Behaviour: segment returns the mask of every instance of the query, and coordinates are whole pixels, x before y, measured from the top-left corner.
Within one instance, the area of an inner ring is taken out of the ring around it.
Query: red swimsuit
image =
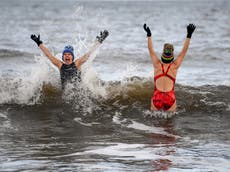
[[[174,104],[176,99],[175,98],[174,90],[175,80],[176,79],[169,75],[168,74],[169,68],[171,67],[171,63],[168,67],[165,73],[164,71],[163,64],[161,64],[163,73],[154,77],[154,95],[152,97],[152,101],[153,105],[158,109],[156,110],[167,110]],[[162,76],[166,76],[172,80],[173,82],[173,87],[171,91],[165,92],[159,91],[156,86],[156,80]]]

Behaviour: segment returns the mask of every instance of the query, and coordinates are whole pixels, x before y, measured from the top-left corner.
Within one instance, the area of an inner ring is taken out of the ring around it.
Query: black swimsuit
[[[69,65],[65,64],[62,64],[60,71],[61,79],[62,88],[64,89],[65,85],[68,83],[80,82],[81,80],[81,74],[80,70],[78,70],[74,62]]]

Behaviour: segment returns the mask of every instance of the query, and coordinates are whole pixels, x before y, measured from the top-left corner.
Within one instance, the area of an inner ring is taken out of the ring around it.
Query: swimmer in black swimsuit
[[[65,46],[65,47],[62,53],[62,59],[63,61],[60,60],[53,55],[51,53],[45,46],[41,40],[40,39],[40,35],[36,36],[37,35],[31,35],[31,39],[35,41],[36,42],[38,46],[49,59],[60,71],[62,87],[64,90],[66,83],[76,81],[80,82],[81,80],[81,74],[80,69],[82,64],[87,61],[87,60],[90,56],[91,53],[95,51],[106,38],[109,34],[110,33],[106,30],[102,31],[104,32],[100,32],[100,36],[98,36],[96,37],[97,41],[95,43],[92,47],[86,54],[74,61],[74,50],[72,46],[70,45]]]

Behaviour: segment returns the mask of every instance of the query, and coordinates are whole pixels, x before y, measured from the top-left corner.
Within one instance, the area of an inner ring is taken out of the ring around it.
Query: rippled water
[[[229,62],[230,51],[229,12],[230,3],[226,1],[171,1],[167,2],[151,1],[127,1],[111,2],[95,1],[91,2],[77,1],[57,1],[1,0],[0,5],[1,14],[0,23],[0,158],[0,171],[153,171],[200,171],[204,172],[217,171],[225,172],[230,171],[229,158],[230,148],[229,144],[230,134],[230,87],[229,83],[230,77]],[[193,35],[188,53],[178,74],[177,83],[175,88],[178,106],[178,110],[174,113],[156,112],[149,112],[149,105],[153,90],[152,76],[153,70],[147,49],[146,34],[143,30],[142,26],[145,21],[152,29],[153,41],[156,52],[160,55],[164,42],[172,42],[175,47],[175,54],[180,53],[186,34],[186,24],[195,23],[198,27]],[[59,73],[51,64],[30,39],[30,33],[40,33],[43,41],[59,59],[63,47],[67,44],[73,44],[78,56],[82,55],[94,40],[99,31],[107,28],[111,34],[96,53],[91,56],[89,62],[83,68],[83,83],[77,87],[71,85],[63,92],[61,91]]]

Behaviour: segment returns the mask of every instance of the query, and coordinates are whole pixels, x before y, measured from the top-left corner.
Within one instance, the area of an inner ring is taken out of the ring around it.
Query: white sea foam
[[[6,119],[7,117],[8,116],[2,113],[0,113],[0,117]]]
[[[106,155],[111,156],[111,159],[115,159],[132,160],[151,160],[160,158],[162,156],[158,154],[164,150],[161,150],[166,148],[161,148],[160,144],[159,147],[153,148],[149,145],[143,144],[136,144],[116,143],[102,143],[102,147],[97,148],[88,150],[81,152],[72,153],[72,154],[63,155],[60,157],[69,157],[74,156],[91,154]],[[56,156],[59,157],[61,156]]]
[[[101,124],[97,122],[93,122],[87,123],[83,122],[81,118],[74,118],[74,121],[84,126],[86,126],[90,127],[94,125],[98,125]]]
[[[93,61],[95,58],[98,52],[98,50],[95,51],[95,52],[90,55],[90,57],[84,65],[82,65],[82,81],[85,86],[92,92],[93,96],[100,96],[105,97],[107,95],[106,91],[105,86],[102,86],[100,78],[95,69],[93,66]]]
[[[171,171],[185,171],[181,169],[180,170],[180,166],[183,166],[184,168],[189,170],[194,169],[194,171],[228,171],[230,168],[228,157],[228,152],[225,151],[230,149],[229,148],[229,144],[211,143],[209,143],[209,144],[191,147],[185,148],[176,148],[174,156],[170,156],[170,160],[171,159],[174,165],[175,163],[178,168],[171,169],[173,170]]]
[[[5,130],[12,129],[16,130],[16,128],[11,125],[11,122],[9,118],[8,120],[7,114],[3,113],[0,112],[0,130]]]
[[[28,104],[32,104],[36,103],[39,97],[39,93],[41,89],[42,85],[42,81],[40,77],[40,72],[42,72],[42,70],[38,69],[35,67],[32,69],[31,67],[31,71],[25,70],[17,73],[18,75],[19,76],[14,75],[11,79],[10,77],[2,79],[0,91],[0,102],[1,104],[6,103]]]
[[[230,111],[230,104],[228,104],[228,106],[226,110],[229,111]]]
[[[180,112],[175,111],[177,112],[173,112],[159,111],[154,111],[146,110],[142,113],[146,116],[148,116],[158,118],[162,118],[166,119],[170,118],[179,113]]]
[[[156,152],[160,152],[161,150],[161,148],[157,149],[154,149],[143,144],[133,144],[117,143],[113,143],[113,145],[107,146],[97,149],[85,151],[84,154],[94,154],[107,155],[111,156],[111,159],[117,159],[136,160],[151,160],[156,159],[160,157]],[[112,157],[113,156],[115,157]]]
[[[169,145],[159,144],[138,144],[116,143],[103,143],[97,142],[97,147],[90,147],[84,151],[68,154],[64,155],[56,156],[56,158],[65,157],[77,157],[83,155],[93,155],[108,156],[110,160],[115,160],[138,161],[143,161],[160,162],[160,160],[166,160],[172,164],[172,168],[170,165],[169,171],[196,171],[228,171],[229,167],[228,152],[225,151],[229,149],[229,144],[211,143],[205,145],[201,145],[195,146],[200,142],[196,142],[194,146],[177,147]],[[163,166],[165,162],[161,162]]]
[[[116,124],[118,124],[122,126],[122,127],[131,128],[136,130],[145,131],[147,133],[152,133],[159,134],[172,137],[178,137],[178,136],[171,134],[166,131],[165,130],[165,129],[161,127],[149,126],[142,123],[136,122],[136,121],[124,118],[125,119],[121,119],[121,113],[116,112],[114,116],[113,117],[113,122]]]

